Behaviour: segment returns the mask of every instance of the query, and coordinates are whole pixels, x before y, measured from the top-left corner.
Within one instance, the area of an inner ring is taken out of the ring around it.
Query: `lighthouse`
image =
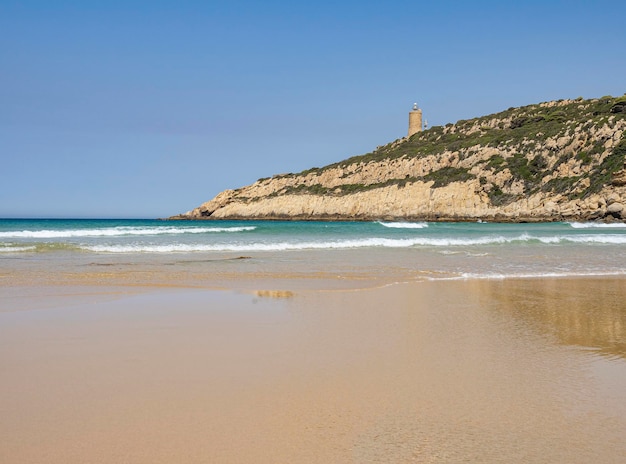
[[[409,138],[416,133],[422,131],[422,111],[415,102],[412,109],[409,113],[409,119],[408,136]]]

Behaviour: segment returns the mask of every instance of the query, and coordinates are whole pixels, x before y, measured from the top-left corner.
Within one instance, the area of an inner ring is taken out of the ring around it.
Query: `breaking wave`
[[[21,252],[34,251],[36,250],[36,246],[32,245],[24,246],[25,245],[4,244],[0,244],[0,253],[17,253]]]
[[[379,220],[378,224],[382,225],[382,226],[390,228],[409,229],[422,229],[428,227],[428,223],[424,222],[413,223],[409,222],[380,222]]]
[[[568,224],[573,228],[578,229],[601,228],[626,228],[626,223],[597,223],[589,222],[583,223],[575,222]]]
[[[626,244],[626,235],[590,235],[568,236],[549,236],[543,237],[524,234],[513,237],[491,236],[472,238],[443,238],[419,237],[399,239],[379,238],[345,239],[346,240],[300,242],[296,241],[264,242],[225,242],[209,244],[205,243],[191,244],[176,243],[172,244],[107,244],[83,246],[83,249],[95,252],[112,253],[137,253],[144,252],[148,253],[197,252],[252,252],[256,251],[265,252],[293,251],[302,250],[320,250],[370,248],[446,247],[481,246],[512,244],[526,244],[530,243],[550,245],[566,243],[589,244]]]
[[[68,238],[93,237],[142,236],[167,235],[240,232],[256,230],[256,226],[238,226],[236,227],[132,227],[120,227],[89,229],[45,230],[29,230],[0,232],[0,238],[32,238],[45,239]]]

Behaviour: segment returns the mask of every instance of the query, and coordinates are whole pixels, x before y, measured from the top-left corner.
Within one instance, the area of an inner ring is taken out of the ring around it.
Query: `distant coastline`
[[[252,185],[222,192],[211,200],[188,212],[173,216],[168,219],[290,220],[362,221],[381,220],[535,222],[574,221],[624,221],[626,217],[626,96],[607,98],[551,101],[507,110],[500,113],[428,129],[379,147],[373,152],[320,168],[313,168],[297,174],[282,174],[260,179]]]

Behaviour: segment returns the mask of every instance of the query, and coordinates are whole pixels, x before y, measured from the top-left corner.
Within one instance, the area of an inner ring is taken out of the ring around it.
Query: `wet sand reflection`
[[[475,281],[483,305],[501,313],[506,314],[544,334],[552,335],[560,344],[576,346],[591,350],[600,355],[626,359],[626,279],[536,279],[512,281]]]

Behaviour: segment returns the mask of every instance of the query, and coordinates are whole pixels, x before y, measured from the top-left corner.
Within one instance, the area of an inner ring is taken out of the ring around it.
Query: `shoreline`
[[[27,301],[49,297],[59,299],[81,295],[107,298],[167,291],[203,291],[236,292],[252,294],[260,292],[297,294],[302,292],[355,291],[364,291],[397,286],[427,283],[517,282],[568,281],[626,281],[626,272],[590,272],[586,274],[561,272],[552,272],[536,274],[492,275],[456,275],[451,273],[414,270],[397,270],[391,273],[371,272],[364,274],[360,268],[348,273],[341,273],[334,270],[323,272],[287,272],[276,270],[263,272],[234,270],[227,272],[217,272],[204,269],[192,273],[187,269],[180,270],[170,269],[165,265],[156,268],[134,263],[131,270],[121,263],[107,264],[92,263],[61,275],[53,270],[0,275],[0,294],[5,302],[0,307],[0,313],[13,302]],[[238,261],[244,257],[216,259],[210,261]],[[95,268],[104,267],[104,272]],[[202,265],[204,260],[197,262]]]

